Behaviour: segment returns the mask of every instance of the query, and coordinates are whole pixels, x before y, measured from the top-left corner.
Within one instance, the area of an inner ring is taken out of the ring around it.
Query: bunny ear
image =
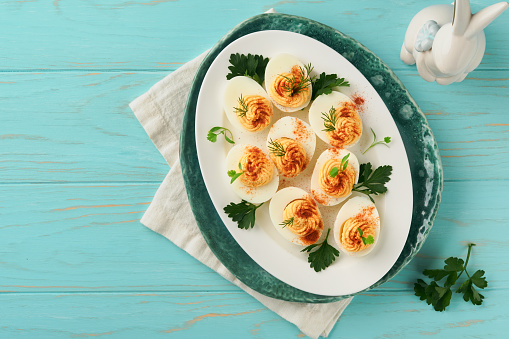
[[[459,36],[464,34],[469,24],[472,15],[471,14],[470,4],[469,0],[454,0],[454,12],[452,25],[453,29],[453,34]]]
[[[481,31],[493,21],[497,17],[509,7],[509,3],[505,2],[501,2],[485,8],[473,15],[470,21],[470,23],[465,33],[466,38],[468,39],[472,37]]]

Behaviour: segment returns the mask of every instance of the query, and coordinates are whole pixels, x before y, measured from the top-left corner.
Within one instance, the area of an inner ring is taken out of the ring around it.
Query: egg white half
[[[311,191],[313,196],[317,202],[323,205],[328,206],[333,206],[338,204],[342,202],[348,198],[351,194],[351,193],[345,197],[337,198],[329,196],[321,189],[319,182],[320,175],[320,171],[324,164],[330,159],[338,159],[340,162],[343,158],[343,157],[350,153],[348,160],[349,164],[351,164],[356,174],[355,183],[359,182],[358,181],[359,175],[359,163],[357,157],[351,152],[345,149],[333,148],[329,148],[322,153],[318,158],[312,174],[311,181]],[[323,197],[327,197],[326,199]]]
[[[279,74],[286,73],[290,73],[293,66],[297,65],[302,68],[306,67],[303,63],[294,56],[290,54],[283,53],[277,55],[270,59],[267,65],[265,72],[265,87],[271,99],[273,104],[279,109],[284,112],[294,112],[304,108],[308,105],[311,99],[311,95],[309,95],[308,99],[301,105],[297,107],[289,107],[283,106],[274,101],[271,97],[269,88]],[[312,86],[310,83],[309,88],[310,93],[312,93]]]
[[[288,116],[282,118],[275,122],[269,131],[267,139],[267,150],[268,148],[270,139],[274,141],[280,138],[285,137],[293,139],[301,143],[306,153],[307,164],[309,164],[314,154],[316,146],[316,137],[314,131],[307,123],[300,119]]]
[[[345,103],[351,103],[355,105],[353,101],[349,97],[342,93],[337,91],[333,91],[329,94],[323,94],[317,97],[313,102],[310,107],[309,112],[309,121],[311,126],[319,138],[328,144],[330,144],[327,134],[324,130],[325,129],[323,117],[323,113],[329,114],[328,113],[332,106],[336,109]],[[360,140],[360,136],[354,143],[344,147],[351,147],[355,145]]]
[[[308,245],[303,243],[300,237],[295,234],[288,229],[288,227],[283,227],[281,224],[284,222],[283,215],[284,210],[287,205],[294,200],[299,199],[306,199],[310,194],[299,188],[295,187],[287,187],[277,192],[273,197],[270,203],[269,208],[269,212],[273,225],[276,229],[284,238],[293,243],[301,246]],[[318,208],[317,209],[321,218],[321,214]],[[320,236],[323,231],[323,228],[320,232]],[[316,237],[318,239],[321,237]]]
[[[358,196],[349,200],[343,205],[338,213],[334,226],[334,238],[340,250],[344,253],[351,256],[363,256],[371,252],[375,247],[379,240],[380,234],[380,221],[378,211],[374,203],[370,201],[367,197]],[[365,209],[370,207],[373,206],[374,208],[372,216],[377,222],[375,228],[374,243],[363,250],[356,252],[349,252],[343,247],[340,241],[340,235],[342,231],[342,226],[345,221],[352,217],[354,217],[359,214]]]
[[[225,90],[223,99],[224,105],[224,110],[227,117],[230,122],[236,129],[252,133],[256,133],[261,131],[252,132],[247,130],[240,122],[235,109],[238,105],[238,101],[241,95],[245,97],[249,95],[258,95],[266,98],[271,103],[269,96],[262,86],[260,85],[254,80],[248,77],[242,76],[237,76],[227,81],[227,85]]]
[[[279,176],[275,166],[273,164],[273,175],[271,181],[265,185],[255,188],[244,185],[238,177],[232,184],[230,184],[234,192],[243,199],[252,203],[261,203],[271,199],[278,189],[279,183]],[[232,170],[239,172],[240,170],[238,166],[240,160],[246,153],[249,148],[259,148],[255,146],[243,144],[240,144],[233,147],[229,152],[226,159],[227,171]],[[263,153],[272,164],[272,162],[266,153],[262,151]],[[225,177],[227,178],[229,183],[231,179],[225,173]]]

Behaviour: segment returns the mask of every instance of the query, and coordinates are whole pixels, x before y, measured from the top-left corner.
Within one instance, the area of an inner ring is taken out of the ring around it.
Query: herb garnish
[[[243,54],[235,53],[237,54],[231,54],[229,60],[231,66],[227,67],[231,71],[226,75],[227,81],[237,76],[247,76],[258,82],[261,86],[263,82],[265,74],[265,69],[269,60],[268,58],[265,58],[261,55],[256,55],[248,54],[247,56]]]
[[[372,235],[367,236],[369,237],[365,237],[364,238],[362,229],[359,226],[358,231],[361,237],[362,241],[364,245],[372,244],[374,243],[374,239]]]
[[[227,213],[228,217],[237,223],[239,228],[244,229],[248,229],[254,227],[255,221],[255,213],[258,208],[264,204],[256,205],[246,201],[242,199],[241,203],[236,204],[232,202],[223,209],[225,213]]]
[[[223,127],[217,126],[209,130],[207,137],[208,140],[214,143],[217,141],[217,137],[219,134],[223,134],[225,138],[226,141],[231,144],[235,144],[232,133],[229,129]]]
[[[294,221],[294,217],[292,217],[290,218],[285,220],[281,223],[279,225],[283,228],[287,226],[291,227],[292,226]]]
[[[330,170],[329,175],[331,178],[335,178],[339,173],[341,170],[341,172],[345,170],[347,168],[349,160],[348,160],[350,153],[349,153],[343,157],[341,161],[340,168],[336,167],[334,167]]]
[[[320,244],[313,244],[304,248],[301,252],[309,252],[317,246],[321,246],[316,251],[309,253],[308,260],[310,267],[314,269],[317,272],[323,270],[331,265],[339,255],[339,251],[334,247],[328,244],[327,241],[330,231],[329,229],[326,236],[324,241]]]
[[[227,173],[230,178],[232,178],[230,183],[232,184],[238,177],[244,173],[242,170],[241,163],[239,163],[238,166],[240,170],[241,171],[237,172],[234,170],[229,170]]]
[[[278,157],[284,156],[286,153],[286,152],[283,145],[280,142],[274,141],[271,139],[270,138],[268,148],[271,153]]]
[[[325,129],[322,130],[326,132],[331,132],[336,130],[335,126],[337,122],[338,118],[336,110],[333,105],[328,113],[322,113],[322,118],[324,121],[324,125]]]
[[[319,77],[319,78],[314,81],[312,85],[313,91],[311,100],[316,99],[319,95],[324,94],[328,94],[332,93],[332,89],[335,87],[350,87],[350,83],[343,78],[338,78],[336,74],[327,74],[324,72],[322,72]]]
[[[311,77],[310,74],[313,70],[315,68],[311,66],[311,62],[303,68],[299,65],[299,72],[298,77],[293,74],[289,77],[281,75],[288,81],[289,85],[282,86],[288,93],[289,91],[290,96],[296,94],[309,87],[312,83],[316,77],[316,76]]]
[[[246,114],[248,110],[248,106],[243,97],[242,95],[242,93],[238,99],[238,102],[240,106],[241,107],[233,107],[236,112],[236,114],[240,116],[240,117],[244,117]]]
[[[371,127],[371,131],[373,135],[373,143],[361,154],[364,154],[370,149],[375,146],[379,144],[382,144],[388,147],[389,147],[388,145],[391,141],[391,137],[388,136],[383,139],[383,140],[376,142],[376,135],[372,128]]]
[[[475,289],[474,285],[481,289],[487,287],[487,283],[484,270],[477,270],[473,275],[469,275],[466,270],[471,252],[471,248],[476,245],[471,242],[468,246],[468,252],[466,262],[456,257],[450,257],[446,259],[444,269],[423,270],[423,274],[434,280],[428,284],[420,278],[414,285],[415,295],[426,301],[428,305],[432,305],[435,311],[444,311],[449,304],[452,296],[452,288],[455,284],[464,271],[468,278],[456,289],[456,293],[463,293],[463,298],[465,302],[471,301],[473,305],[481,305],[484,298],[484,296]],[[447,277],[443,287],[437,284],[441,279]]]
[[[354,185],[352,191],[356,191],[360,193],[366,194],[372,202],[374,202],[373,197],[372,199],[371,194],[375,195],[382,194],[388,191],[385,185],[390,179],[389,177],[392,172],[392,166],[389,165],[381,166],[372,171],[372,167],[371,163],[360,164],[359,177],[358,183]]]

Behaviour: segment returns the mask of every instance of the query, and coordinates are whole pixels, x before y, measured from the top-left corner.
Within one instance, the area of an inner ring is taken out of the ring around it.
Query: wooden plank
[[[104,336],[108,338],[166,337],[170,335],[179,338],[217,337],[226,338],[294,338],[305,337],[296,327],[269,310],[246,293],[210,293],[206,292],[186,293],[68,293],[0,294],[0,301],[2,305],[2,325],[0,331],[1,337],[74,338]],[[477,306],[465,303],[459,295],[454,295],[452,303],[445,312],[436,312],[409,292],[380,292],[356,296],[330,334],[330,338],[347,338],[358,337],[383,338],[403,335],[407,338],[437,334],[441,337],[501,337],[509,317],[505,301],[509,296],[508,289],[490,290],[484,292],[486,299],[483,305]]]
[[[0,75],[0,102],[4,113],[0,131],[0,182],[161,182],[168,170],[168,166],[153,145],[128,106],[129,102],[146,91],[166,74],[147,72],[107,72],[97,73],[52,72],[48,73],[4,73]],[[426,113],[442,153],[446,179],[509,179],[507,149],[509,137],[509,119],[505,108],[509,103],[509,70],[503,71],[480,71],[480,78],[491,81],[473,80],[450,86],[444,93],[444,87],[426,82],[407,71],[396,72],[422,109]]]
[[[99,184],[95,186],[88,185],[40,184],[0,185],[0,291],[11,292],[158,291],[238,291],[238,289],[161,236],[144,227],[138,222],[157,189],[157,184]],[[509,180],[499,181],[446,182],[442,202],[434,228],[418,257],[389,283],[382,286],[380,290],[400,290],[411,291],[414,282],[425,268],[441,268],[444,259],[450,256],[466,257],[466,243],[475,241],[478,245],[471,260],[472,269],[482,268],[486,270],[490,287],[503,288],[509,281],[509,276],[505,268],[505,257],[500,255],[508,245],[509,233],[509,219],[506,212],[507,202],[500,198],[509,188]]]
[[[0,182],[51,182],[72,181],[77,182],[140,181],[161,182],[169,169],[166,163],[149,138],[128,106],[129,102],[147,90],[165,75],[160,73],[87,73],[58,72],[48,74],[14,73],[2,74],[2,83],[0,83],[0,100],[4,119],[0,128],[0,158]]]
[[[5,1],[1,4],[0,21],[3,25],[2,50],[10,52],[0,54],[0,69],[5,71],[18,70],[47,70],[76,69],[103,70],[107,69],[130,70],[148,69],[153,70],[167,69],[172,70],[210,47],[239,22],[273,7],[279,12],[307,17],[333,27],[358,40],[378,55],[393,69],[410,69],[416,74],[415,68],[406,66],[398,59],[407,26],[413,16],[425,6],[422,2],[393,0],[376,3],[360,1],[345,2],[339,6],[334,1],[311,1],[307,2],[266,0],[247,3],[242,3],[232,0],[217,2],[200,2],[199,6],[195,2],[183,1],[103,1],[99,0],[74,2],[57,1]],[[487,41],[486,57],[480,67],[484,69],[509,68],[509,45],[506,33],[509,29],[509,22],[506,14],[486,29]],[[472,10],[477,11],[491,3],[473,3]],[[425,4],[444,3],[444,0],[432,0]],[[374,23],[368,29],[365,23]]]

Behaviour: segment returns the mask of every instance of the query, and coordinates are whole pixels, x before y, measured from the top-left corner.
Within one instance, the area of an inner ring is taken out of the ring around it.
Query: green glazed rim
[[[426,119],[422,112],[401,82],[386,64],[359,42],[330,27],[302,17],[276,13],[256,15],[239,24],[221,39],[210,51],[201,64],[194,78],[185,109],[180,141],[180,159],[184,181],[190,204],[200,230],[211,250],[230,272],[251,289],[269,297],[294,302],[321,303],[336,302],[352,295],[324,296],[302,291],[283,282],[268,273],[249,257],[232,236],[220,218],[210,199],[202,177],[196,151],[195,126],[196,104],[203,80],[212,62],[223,49],[238,38],[251,33],[267,30],[281,30],[293,32],[308,36],[327,45],[342,55],[354,65],[374,87],[388,108],[399,130],[405,146],[412,176],[413,190],[413,215],[407,240],[401,254],[390,270],[377,282],[359,293],[372,289],[388,281],[406,266],[422,246],[430,231],[440,203],[443,184],[443,171],[437,145]]]

